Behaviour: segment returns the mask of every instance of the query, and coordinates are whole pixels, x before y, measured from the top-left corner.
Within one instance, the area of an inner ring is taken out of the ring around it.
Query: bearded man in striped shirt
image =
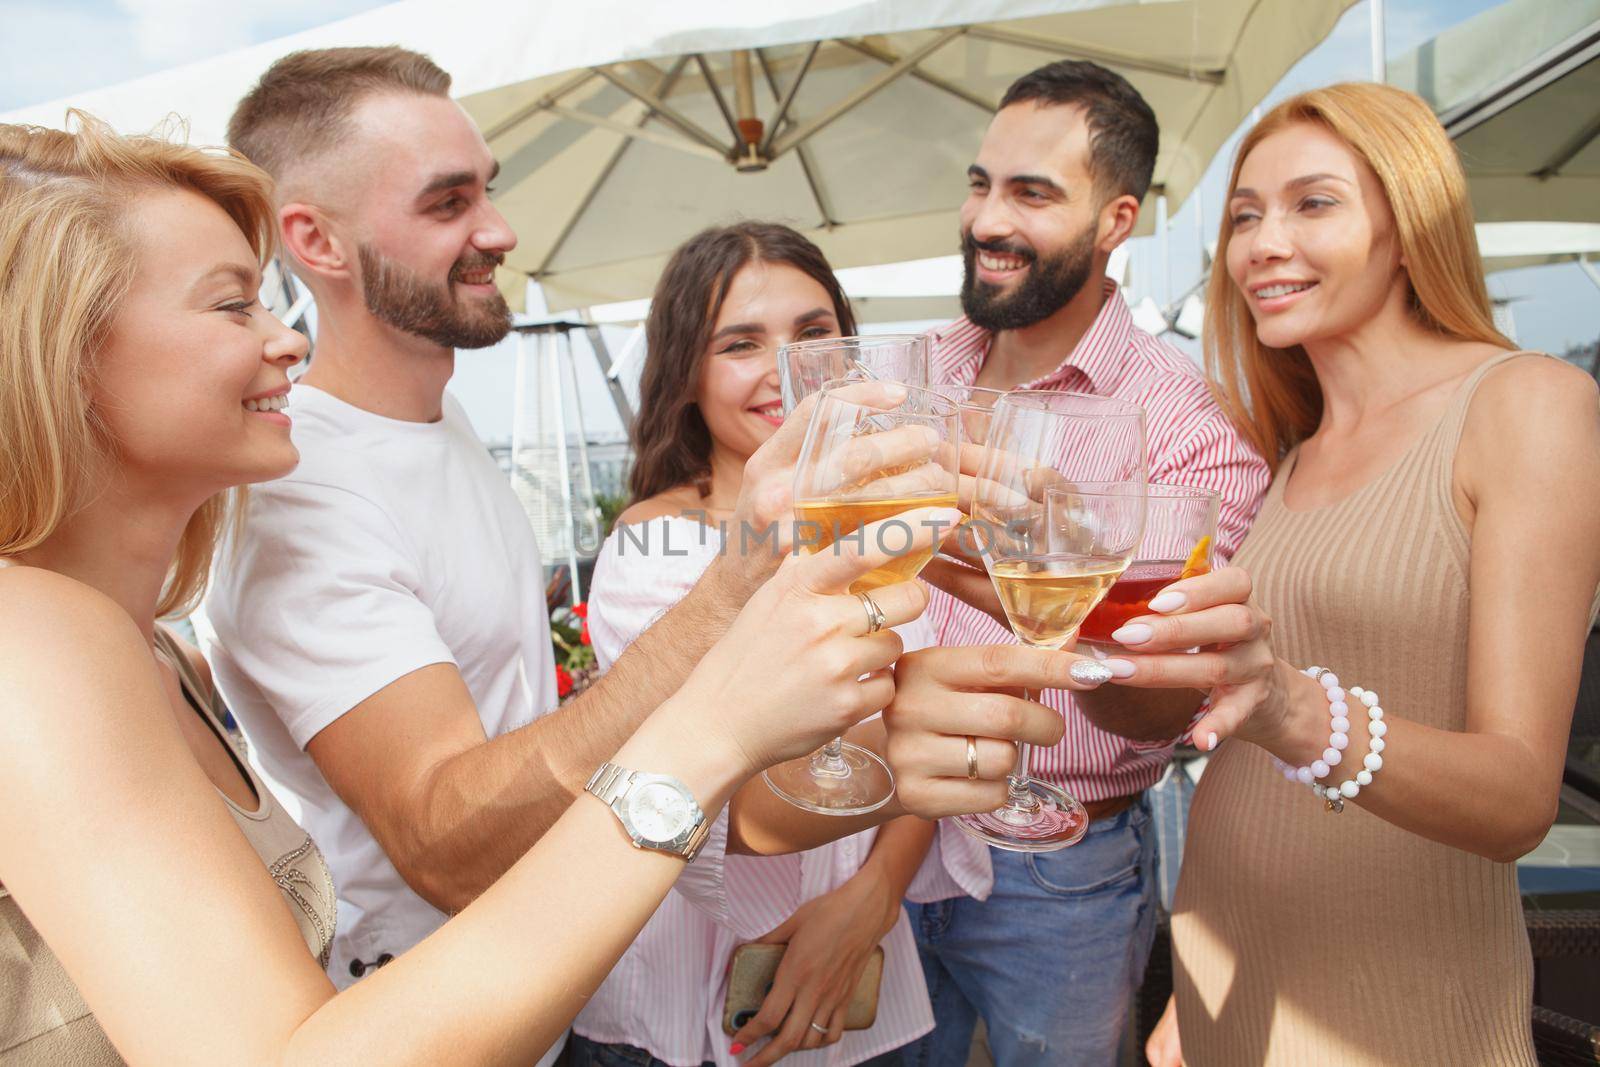
[[[1233,430],[1192,360],[1134,325],[1117,285],[1105,277],[1108,257],[1133,232],[1157,155],[1159,132],[1152,109],[1122,77],[1092,63],[1062,60],[1026,75],[1009,88],[969,171],[969,194],[961,209],[965,317],[934,333],[930,376],[935,382],[1092,393],[1132,401],[1146,409],[1150,480],[1213,488],[1221,493],[1218,555],[1226,559],[1243,539],[1270,479],[1267,465]],[[930,904],[909,904],[938,1025],[907,1057],[909,1064],[964,1065],[977,1017],[983,1016],[998,1067],[1114,1064],[1129,1005],[1150,953],[1157,906],[1154,837],[1144,791],[1158,780],[1170,758],[1175,738],[1128,739],[1139,732],[1116,717],[1113,692],[1075,701],[1064,689],[1050,689],[1042,699],[1066,719],[1061,743],[1032,752],[1032,773],[1083,800],[1092,820],[1084,840],[1066,850],[1032,855],[990,849],[996,884],[987,901],[959,897]],[[1005,671],[993,653],[971,649],[1016,641],[993,616],[988,579],[940,560],[924,574],[947,591],[936,591],[928,612],[943,646],[905,656],[897,668],[897,698],[887,715],[893,746],[966,745],[952,730],[950,710]],[[925,783],[901,775],[901,797],[913,809]]]

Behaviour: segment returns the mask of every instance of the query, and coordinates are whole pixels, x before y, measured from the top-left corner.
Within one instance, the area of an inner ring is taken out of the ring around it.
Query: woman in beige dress
[[[1148,1050],[1156,1065],[1531,1065],[1531,964],[1513,862],[1537,845],[1553,821],[1584,646],[1600,585],[1600,410],[1593,380],[1569,364],[1514,348],[1493,327],[1462,171],[1452,145],[1422,100],[1389,86],[1349,83],[1307,93],[1278,105],[1244,138],[1234,167],[1208,304],[1208,355],[1238,421],[1276,466],[1275,481],[1234,567],[1173,585],[1117,637],[1129,652],[1112,660],[1127,717],[1169,727],[1195,710],[1179,687],[1211,692],[1193,736],[1212,755],[1195,795],[1173,918],[1176,999]]]
[[[156,624],[198,599],[233,487],[282,476],[297,463],[282,402],[306,344],[256,302],[275,227],[269,178],[241,158],[144,138],[123,138],[81,115],[77,134],[0,125],[0,688],[0,1064],[530,1063],[557,1038],[657,906],[684,866],[680,856],[632,847],[605,803],[583,796],[504,877],[419,946],[338,996],[319,964],[332,932],[332,889],[319,855],[230,748],[213,714],[202,662]],[[784,561],[675,696],[659,706],[613,757],[618,765],[677,777],[710,817],[760,767],[807,752],[890,701],[898,636],[869,632],[873,616],[845,588],[888,556],[870,548]],[[873,594],[888,625],[919,615],[926,596],[913,582]],[[758,482],[793,462],[802,420],[750,462]],[[864,401],[885,400],[889,387],[864,382]]]

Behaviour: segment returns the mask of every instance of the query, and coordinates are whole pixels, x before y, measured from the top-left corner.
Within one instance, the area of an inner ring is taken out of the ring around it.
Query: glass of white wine
[[[782,410],[787,416],[801,400],[821,389],[825,382],[849,379],[885,380],[919,388],[928,387],[929,338],[924,334],[881,334],[866,336],[830,337],[792,343],[781,347],[778,353]]]
[[[1106,398],[1071,393],[1018,391],[1001,398],[996,404],[974,490],[972,521],[982,559],[1016,637],[1034,648],[1061,649],[1075,638],[1078,627],[1138,552],[1145,520],[1145,417],[1139,406]],[[1012,851],[1050,852],[1075,844],[1088,829],[1084,807],[1063,788],[1029,776],[1029,746],[1020,744],[1004,807],[956,819],[963,830],[993,846]]]
[[[933,391],[955,402],[958,406],[962,432],[962,445],[980,450],[987,439],[988,429],[996,405],[1009,391],[971,385],[948,383],[938,383],[928,387]]]
[[[907,523],[887,523],[873,536],[862,528],[918,508],[957,506],[959,426],[955,404],[925,389],[908,388],[905,400],[890,410],[850,400],[860,382],[837,381],[825,384],[801,447],[795,482],[796,548],[811,552],[840,550],[842,542],[855,541],[864,548],[882,548],[892,554],[887,563],[856,580],[849,591],[859,594],[916,578],[934,552],[932,541],[912,551],[916,531]],[[774,792],[796,806],[821,814],[852,815],[874,811],[894,795],[893,777],[886,762],[873,750],[836,738],[812,755],[770,767],[763,776]]]
[[[1008,391],[965,384],[938,383],[928,386],[931,390],[957,403],[961,432],[961,469],[965,474],[975,470],[981,460],[995,406]],[[941,546],[940,554],[974,569],[982,569],[982,563],[973,550],[971,535],[958,535],[947,538]]]

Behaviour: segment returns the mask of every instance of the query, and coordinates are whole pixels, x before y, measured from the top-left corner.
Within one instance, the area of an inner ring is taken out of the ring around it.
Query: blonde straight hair
[[[127,208],[142,190],[187,189],[213,200],[236,221],[262,265],[273,255],[275,224],[270,177],[236,153],[185,146],[161,135],[123,137],[89,115],[74,110],[67,115],[74,132],[0,123],[0,456],[0,557],[27,550],[45,541],[100,488],[89,475],[115,465],[116,448],[90,400],[96,361],[127,291],[136,256],[128,232]],[[162,617],[188,611],[203,593],[210,563],[237,490],[208,499],[187,523],[157,610]]]
[[[1296,124],[1317,124],[1337,135],[1375,171],[1395,219],[1400,246],[1407,261],[1411,313],[1425,328],[1455,339],[1514,347],[1495,327],[1480,258],[1465,177],[1455,148],[1425,102],[1410,92],[1375,83],[1342,83],[1296,95],[1274,107],[1247,133],[1238,147],[1227,190],[1231,201],[1244,160],[1263,139]],[[1246,299],[1223,267],[1233,222],[1224,209],[1215,264],[1208,285],[1204,331],[1207,365],[1222,404],[1242,432],[1274,467],[1286,452],[1316,430],[1322,415],[1322,394],[1304,348],[1276,349],[1260,343]]]

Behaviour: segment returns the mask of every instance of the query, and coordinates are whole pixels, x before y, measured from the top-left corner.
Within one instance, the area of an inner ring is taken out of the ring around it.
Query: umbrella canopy
[[[521,244],[507,262],[540,282],[552,307],[581,306],[648,294],[671,249],[706,224],[747,216],[784,220],[809,234],[838,267],[922,258],[953,250],[967,166],[1000,97],[1014,78],[1058,57],[1090,58],[1121,70],[1153,105],[1164,131],[1151,196],[1166,195],[1174,208],[1195,186],[1217,148],[1286,69],[1329,31],[1348,0],[1289,5],[1207,0],[1173,4],[1057,3],[1053,13],[1028,16],[1020,4],[967,1],[878,9],[861,32],[848,32],[841,18],[771,11],[772,23],[731,50],[666,53],[651,61],[593,67],[463,98],[503,162],[498,201],[518,228]]]
[[[1390,82],[1415,91],[1429,101],[1462,153],[1478,221],[1600,221],[1600,0],[1510,0],[1454,27],[1389,66]]]
[[[1600,262],[1600,223],[1583,224],[1534,222],[1510,223],[1478,223],[1477,236],[1486,274],[1525,267],[1567,262]]]
[[[11,114],[4,119],[60,124],[66,103],[84,107],[126,130],[150,128],[171,111],[189,120],[192,141],[218,143],[234,103],[274,59],[298,48],[393,42],[426,52],[455,76],[454,92],[482,127],[503,166],[495,197],[520,235],[501,286],[517,299],[528,277],[541,282],[554,309],[647,296],[670,249],[702,226],[739,217],[781,218],[808,233],[840,267],[923,258],[952,251],[967,166],[999,96],[1015,77],[1057,57],[1090,58],[1126,74],[1156,110],[1163,132],[1152,195],[1166,195],[1173,210],[1198,182],[1214,152],[1291,64],[1326,36],[1351,0],[1184,0],[1155,4],[1110,0],[770,0],[754,5],[738,0],[606,0],[581,4],[507,4],[490,0],[408,0],[301,34],[125,84]]]

